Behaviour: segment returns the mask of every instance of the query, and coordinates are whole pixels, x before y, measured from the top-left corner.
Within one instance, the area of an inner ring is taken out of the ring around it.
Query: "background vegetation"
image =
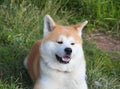
[[[45,14],[49,14],[54,18],[57,23],[66,25],[78,23],[79,22],[88,19],[89,23],[86,29],[87,32],[94,32],[99,31],[103,32],[107,34],[111,34],[119,38],[120,36],[120,1],[118,0],[1,0],[0,3],[0,89],[32,89],[33,85],[23,65],[23,61],[28,52],[35,41],[41,38],[42,38],[43,22],[43,18]],[[84,49],[86,57],[87,63],[87,70],[88,80],[87,78],[89,89],[120,89],[120,62],[118,59],[117,61],[111,60],[111,56],[116,56],[112,53],[106,53],[98,49],[95,45],[95,44],[88,42],[84,36]]]

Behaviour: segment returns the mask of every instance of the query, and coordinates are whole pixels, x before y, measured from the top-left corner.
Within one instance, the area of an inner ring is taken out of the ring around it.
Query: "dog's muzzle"
[[[67,47],[67,48],[64,49],[65,55],[66,56],[61,57],[56,54],[57,55],[55,55],[57,60],[61,63],[66,64],[70,62],[71,58],[72,49]]]

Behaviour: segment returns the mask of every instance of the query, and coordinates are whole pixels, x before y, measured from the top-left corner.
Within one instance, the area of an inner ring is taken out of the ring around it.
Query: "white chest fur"
[[[64,71],[54,70],[48,67],[48,65],[47,67],[45,63],[41,63],[41,73],[42,71],[41,75],[41,79],[39,81],[39,85],[42,87],[39,89],[87,89],[87,85],[85,79],[85,69],[84,67],[85,65],[78,66],[80,67],[75,70],[70,72],[68,71]]]

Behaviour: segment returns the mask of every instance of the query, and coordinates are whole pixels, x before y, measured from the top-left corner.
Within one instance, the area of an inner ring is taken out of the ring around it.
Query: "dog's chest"
[[[43,63],[41,61],[41,71],[42,75],[41,73],[40,86],[41,84],[44,88],[42,89],[85,89],[87,88],[83,88],[81,85],[84,81],[85,83],[84,75],[84,71],[85,71],[83,67],[81,66],[79,67],[83,69],[84,70],[80,70],[77,66],[77,69],[71,72],[65,72],[67,71],[62,72],[60,71],[56,71],[50,68]]]
[[[48,78],[44,79],[47,81],[45,81],[47,86],[49,86],[49,88],[47,89],[79,89],[80,83],[80,76],[76,75],[78,74],[65,73],[67,72],[63,73],[55,73],[51,75],[53,76],[48,76]]]
[[[80,80],[79,82],[79,77],[76,77],[72,75],[66,74],[62,80],[61,82],[61,86],[62,87],[58,86],[58,89],[78,89],[79,88]]]

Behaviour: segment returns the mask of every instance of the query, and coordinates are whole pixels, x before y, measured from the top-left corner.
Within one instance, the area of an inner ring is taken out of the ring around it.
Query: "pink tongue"
[[[70,57],[66,56],[65,56],[61,59],[64,61],[70,61]]]

